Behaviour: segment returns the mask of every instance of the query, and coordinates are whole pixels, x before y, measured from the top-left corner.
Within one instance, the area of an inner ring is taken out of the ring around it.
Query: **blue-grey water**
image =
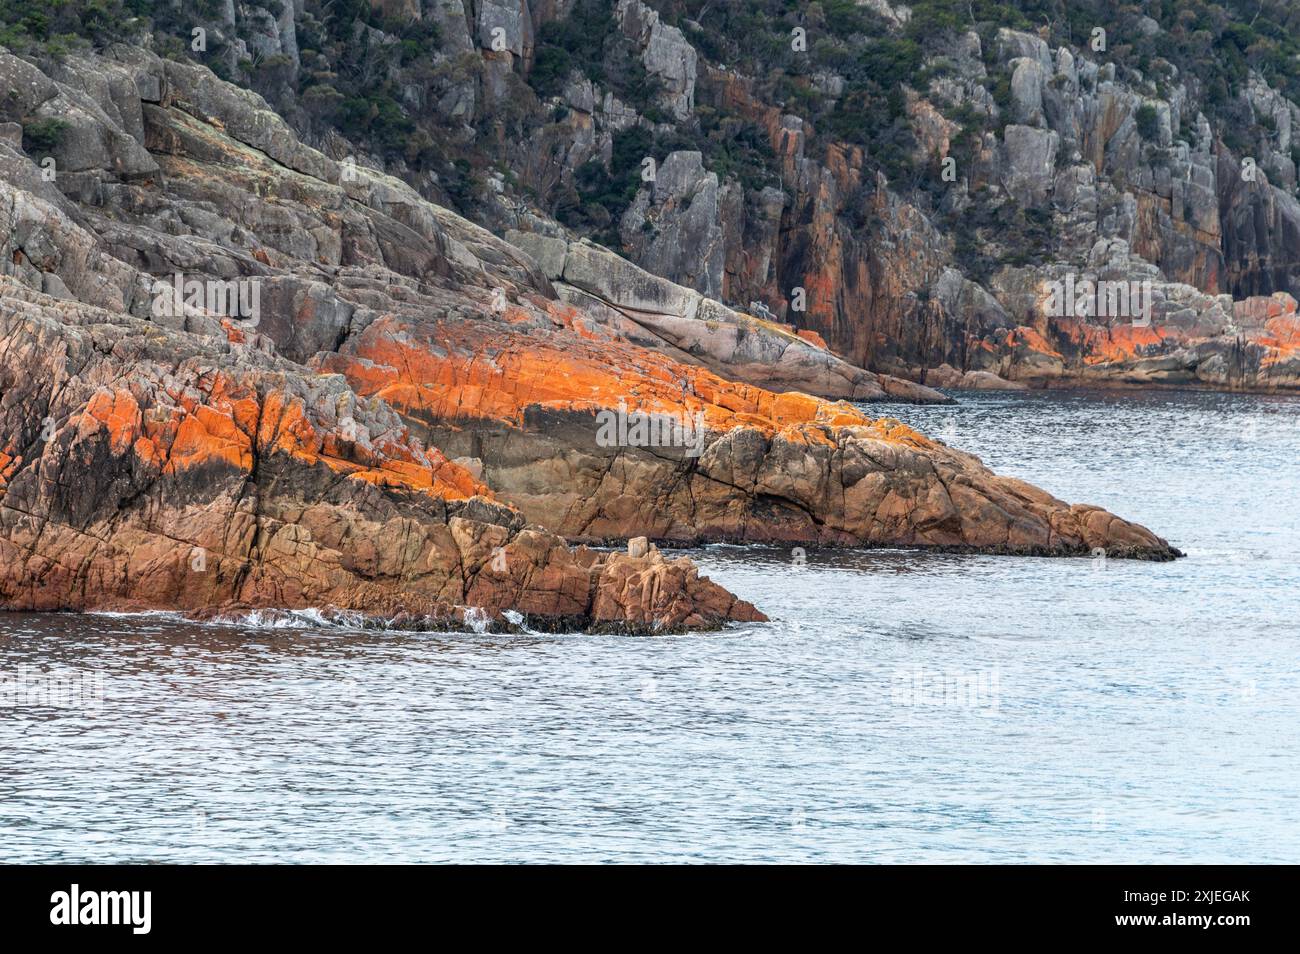
[[[23,697],[0,709],[0,861],[412,861],[1300,862],[1300,400],[1255,396],[1168,392],[964,395],[959,407],[884,409],[1068,500],[1097,503],[1154,528],[1189,554],[1176,563],[811,551],[716,547],[694,552],[709,574],[767,611],[775,621],[714,634],[656,638],[366,633],[316,627],[203,626],[161,617],[0,615],[1,672],[47,686],[51,673],[81,678],[82,697]]]

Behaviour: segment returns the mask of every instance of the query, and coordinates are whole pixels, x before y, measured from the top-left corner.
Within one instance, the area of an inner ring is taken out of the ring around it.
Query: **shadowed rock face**
[[[1111,555],[1164,559],[1176,552],[1153,534],[1093,507],[1070,506],[892,421],[874,421],[850,405],[733,380],[798,354],[794,373],[806,373],[817,345],[751,324],[698,295],[688,337],[644,345],[655,326],[556,287],[596,288],[596,269],[555,268],[420,197],[399,181],[363,168],[347,169],[299,142],[275,114],[202,71],[122,50],[104,69],[124,71],[144,96],[136,139],[157,171],[123,174],[111,164],[82,171],[71,196],[42,183],[28,156],[0,141],[0,205],[12,225],[0,261],[0,605],[25,609],[162,608],[209,612],[245,607],[331,607],[438,625],[518,611],[534,624],[651,631],[763,618],[754,608],[698,575],[690,560],[600,553],[567,544],[644,537],[677,542],[729,540],[841,545],[913,545],[1014,553],[1073,554],[1104,547]],[[180,272],[188,278],[258,281],[261,315],[236,321],[195,305],[160,312],[155,280]],[[657,415],[687,426],[690,440],[652,443],[604,426],[611,415]],[[850,365],[826,361],[820,371],[861,384]],[[722,328],[719,347],[697,329]],[[96,59],[66,75],[93,75]]]

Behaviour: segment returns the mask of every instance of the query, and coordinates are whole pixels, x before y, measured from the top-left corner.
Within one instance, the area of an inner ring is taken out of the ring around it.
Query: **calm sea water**
[[[0,615],[3,674],[47,686],[50,672],[78,677],[99,708],[23,704],[0,710],[0,861],[437,861],[1300,862],[1300,401],[1277,398],[1187,393],[969,395],[956,407],[887,410],[1067,499],[1097,503],[1155,528],[1190,555],[1172,564],[815,551],[715,547],[693,552],[712,576],[765,609],[776,621],[709,635],[656,638],[358,633],[318,627],[202,626],[162,617]]]

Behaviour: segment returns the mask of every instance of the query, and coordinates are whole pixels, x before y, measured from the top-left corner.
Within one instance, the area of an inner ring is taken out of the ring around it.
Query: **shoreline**
[[[1271,388],[1221,386],[1205,382],[1139,382],[1087,377],[1069,377],[1049,379],[1007,379],[1010,383],[1023,385],[1023,387],[957,387],[928,385],[945,394],[1051,392],[1066,392],[1084,390],[1138,392],[1175,392],[1229,394],[1275,397],[1300,397],[1300,385]]]

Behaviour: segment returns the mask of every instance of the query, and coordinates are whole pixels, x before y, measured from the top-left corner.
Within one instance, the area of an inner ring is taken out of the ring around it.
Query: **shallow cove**
[[[1300,853],[1300,682],[1296,662],[1300,645],[1300,399],[1201,392],[965,393],[959,406],[867,405],[870,414],[891,414],[1067,499],[1100,504],[1150,527],[1189,554],[1171,563],[808,550],[801,569],[788,549],[716,547],[693,551],[707,573],[771,615],[776,622],[705,635],[658,638],[565,635],[404,634],[299,626],[205,626],[163,617],[0,615],[4,667],[102,672],[102,708],[18,707],[0,711],[0,860],[384,861],[389,860],[1294,861]]]

